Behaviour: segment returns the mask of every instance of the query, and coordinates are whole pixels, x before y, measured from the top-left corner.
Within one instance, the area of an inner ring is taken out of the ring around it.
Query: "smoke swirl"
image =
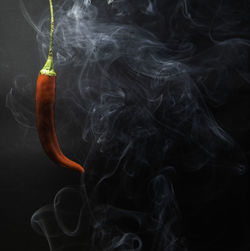
[[[241,6],[223,1],[141,1],[118,0],[110,1],[110,6],[104,1],[63,0],[55,4],[55,66],[58,84],[57,91],[58,127],[63,126],[72,131],[80,128],[81,134],[72,134],[72,141],[77,142],[80,137],[86,146],[81,155],[81,162],[85,162],[86,172],[79,187],[64,188],[57,193],[53,204],[39,210],[32,216],[32,225],[36,231],[47,237],[51,251],[60,250],[155,250],[189,250],[182,225],[182,215],[178,201],[185,201],[182,189],[193,194],[189,198],[189,205],[201,205],[221,196],[230,182],[232,175],[240,175],[244,173],[246,166],[244,154],[239,149],[233,138],[217,122],[211,110],[227,102],[227,98],[239,78],[242,83],[249,83],[250,79],[247,60],[249,51],[248,28],[243,25],[242,18],[248,18],[246,9],[250,6]],[[29,97],[16,84],[7,96],[7,104],[18,122],[30,128],[34,127],[34,114],[30,108],[32,100],[24,102]],[[49,30],[49,14],[47,10],[42,16],[38,25],[32,24],[37,32],[37,41],[42,61],[47,57]],[[189,178],[191,183],[196,174],[201,174],[202,184],[195,183],[191,185],[183,179]],[[28,13],[24,11],[27,20],[30,20]]]

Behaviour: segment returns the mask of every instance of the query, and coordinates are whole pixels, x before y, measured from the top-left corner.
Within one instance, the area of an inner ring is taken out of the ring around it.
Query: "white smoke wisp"
[[[151,1],[146,0],[130,1],[99,1],[64,0],[55,3],[55,35],[54,48],[55,66],[57,73],[57,105],[62,117],[66,114],[68,131],[81,128],[81,135],[73,132],[72,141],[77,141],[81,137],[90,150],[82,150],[82,160],[85,164],[86,173],[79,188],[65,188],[58,192],[53,205],[35,213],[32,219],[32,226],[47,237],[52,251],[70,248],[77,250],[141,250],[168,251],[187,250],[186,240],[183,233],[181,212],[175,190],[177,177],[202,171],[209,173],[208,177],[193,193],[193,198],[206,203],[222,193],[230,180],[227,172],[235,171],[242,174],[245,167],[244,159],[236,150],[234,139],[218,124],[209,108],[225,103],[236,75],[245,82],[250,82],[246,56],[249,51],[249,39],[241,36],[246,31],[236,32],[238,16],[226,5],[200,1],[195,9],[189,1]],[[41,57],[44,61],[48,53],[49,13],[47,9],[38,25],[31,24],[37,32],[37,41]],[[27,107],[19,106],[15,92],[25,99],[25,93],[12,91],[8,95],[7,104],[18,122],[30,126],[29,118],[34,116]],[[214,175],[221,170],[226,174],[218,185]],[[25,18],[31,23],[28,13],[24,11]],[[59,126],[66,121],[58,119]],[[196,43],[206,35],[205,41]],[[224,24],[220,19],[229,20]],[[214,9],[218,11],[212,15]]]

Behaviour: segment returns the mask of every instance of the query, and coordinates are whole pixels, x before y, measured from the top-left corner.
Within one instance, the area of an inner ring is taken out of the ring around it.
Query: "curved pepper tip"
[[[79,164],[78,172],[79,170],[81,174],[85,173],[85,172],[84,168],[80,165]]]
[[[86,171],[84,169],[80,164],[76,163],[75,164],[73,168],[74,169],[78,171],[82,174]]]
[[[78,171],[82,174],[86,172],[85,171],[83,167],[81,166],[73,168],[77,171]]]
[[[58,148],[58,152],[60,152],[60,156],[57,156],[57,159],[55,159],[55,163],[56,163],[60,166],[62,166],[73,170],[80,171],[82,173],[86,172],[85,171],[83,167],[79,164],[77,162],[73,161],[65,156]]]

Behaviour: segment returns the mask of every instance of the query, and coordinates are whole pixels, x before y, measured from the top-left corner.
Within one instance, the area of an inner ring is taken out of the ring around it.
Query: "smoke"
[[[68,128],[67,132],[81,128],[81,134],[72,133],[72,141],[77,142],[81,136],[89,150],[83,149],[81,159],[86,169],[80,186],[65,188],[57,193],[53,204],[40,209],[32,217],[32,226],[38,232],[46,236],[51,250],[164,250],[171,251],[188,249],[183,226],[182,215],[178,202],[183,196],[184,190],[192,192],[192,196],[188,196],[190,204],[194,203],[201,205],[221,196],[229,185],[233,175],[243,175],[246,167],[245,158],[235,141],[217,122],[211,110],[227,102],[228,97],[237,84],[242,85],[250,82],[248,59],[249,47],[249,27],[245,27],[243,19],[248,17],[249,4],[243,1],[242,5],[220,1],[160,1],[142,0],[138,1],[120,0],[109,1],[109,5],[104,1],[63,0],[55,3],[55,28],[54,57],[57,74],[57,128]],[[26,81],[26,85],[15,84],[7,97],[7,105],[18,122],[29,128],[35,128],[33,100],[34,87]],[[39,50],[43,63],[47,57],[50,19],[48,9],[41,17],[39,24],[34,24],[23,4],[22,10],[26,19],[36,31]],[[201,173],[202,184],[179,183],[182,177],[191,177],[197,173]],[[18,76],[15,81],[24,80]]]

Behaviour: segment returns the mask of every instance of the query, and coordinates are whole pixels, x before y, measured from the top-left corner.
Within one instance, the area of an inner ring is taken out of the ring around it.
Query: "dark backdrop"
[[[42,64],[39,58],[36,42],[36,33],[26,21],[22,15],[18,0],[1,0],[0,7],[0,130],[0,228],[0,250],[48,250],[47,243],[44,238],[39,236],[31,229],[30,220],[32,213],[42,206],[51,202],[56,192],[65,185],[79,183],[79,175],[57,167],[50,162],[41,149],[37,136],[33,135],[30,141],[30,135],[25,133],[25,129],[15,121],[10,111],[5,105],[6,96],[13,85],[16,77],[26,73],[32,74],[31,81],[35,84],[37,74]],[[250,126],[244,131],[239,130],[242,124],[246,125],[250,123],[250,87],[244,83],[239,89],[231,91],[227,104],[212,110],[219,124],[231,134],[248,155],[247,156],[249,161],[250,143]],[[235,247],[231,250],[248,250],[245,223],[247,219],[247,204],[246,200],[247,180],[247,174],[242,177],[234,179],[222,201],[217,201],[211,210],[220,211],[216,217],[228,213],[231,217],[231,223],[221,223],[232,228],[228,237],[244,242],[239,248]],[[35,21],[39,19],[41,13],[47,6],[47,0],[37,1],[29,1],[27,7]],[[223,205],[227,205],[228,210],[226,213]],[[220,217],[216,220],[220,222]]]

